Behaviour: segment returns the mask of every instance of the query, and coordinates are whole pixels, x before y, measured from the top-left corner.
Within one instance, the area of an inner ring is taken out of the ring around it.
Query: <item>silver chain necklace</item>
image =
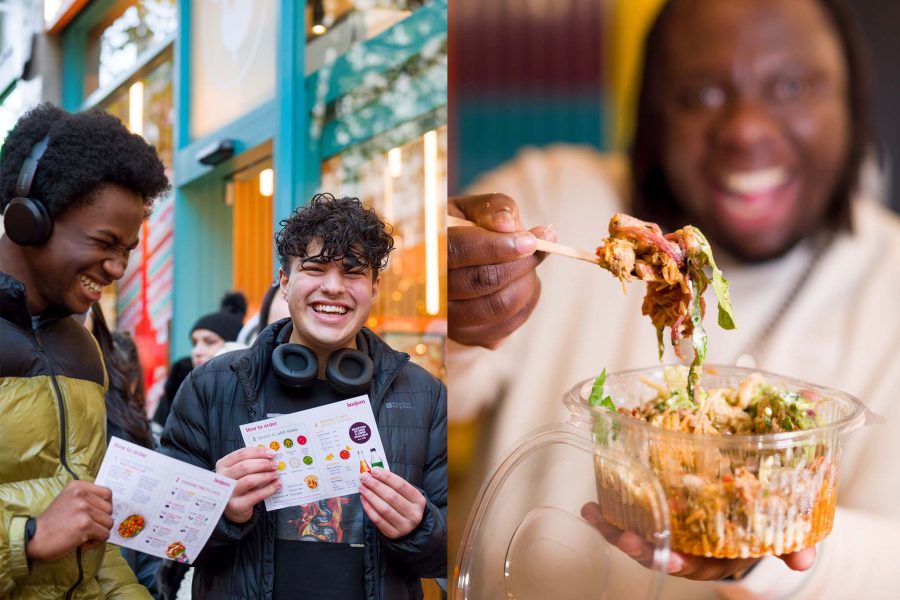
[[[810,259],[802,272],[788,293],[779,305],[768,322],[747,346],[744,351],[736,360],[736,365],[751,368],[757,368],[757,357],[763,356],[771,337],[781,323],[783,318],[805,287],[835,236],[834,230],[830,227],[813,238]]]

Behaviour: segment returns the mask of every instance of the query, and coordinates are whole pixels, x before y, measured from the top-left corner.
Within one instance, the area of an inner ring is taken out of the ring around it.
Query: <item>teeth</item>
[[[348,311],[345,307],[332,305],[327,305],[319,304],[314,306],[314,311],[319,312],[333,314],[344,314]]]
[[[758,194],[770,191],[784,184],[788,178],[787,170],[783,167],[773,167],[754,171],[727,174],[723,179],[723,184],[727,191],[735,194],[746,195]]]
[[[88,288],[91,292],[100,293],[102,289],[101,287],[85,276],[81,276],[80,280],[84,286]]]

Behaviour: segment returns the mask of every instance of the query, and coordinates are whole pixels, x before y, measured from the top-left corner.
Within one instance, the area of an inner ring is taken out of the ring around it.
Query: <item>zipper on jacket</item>
[[[82,551],[79,546],[76,550],[76,557],[78,568],[78,577],[76,581],[72,587],[68,590],[65,596],[66,600],[70,600],[72,598],[75,591],[81,584],[84,578],[84,572],[82,562]]]
[[[33,325],[33,333],[39,349],[46,363],[53,387],[55,391],[58,406],[60,413],[60,460],[62,465],[69,474],[76,480],[80,479],[69,466],[67,460],[67,423],[66,412],[61,390],[60,388],[49,357],[46,352],[41,341],[39,332],[37,327]]]
[[[57,379],[52,367],[52,363],[43,346],[37,326],[33,325],[32,328],[34,336],[40,352],[46,363],[47,367],[55,393],[60,413],[60,460],[63,467],[71,476],[75,480],[80,479],[77,475],[69,466],[67,460],[67,423],[66,412],[61,390]],[[81,584],[84,578],[84,571],[82,561],[82,552],[79,546],[76,550],[76,562],[78,569],[78,576],[74,584],[67,592],[65,598],[69,600],[75,591]]]

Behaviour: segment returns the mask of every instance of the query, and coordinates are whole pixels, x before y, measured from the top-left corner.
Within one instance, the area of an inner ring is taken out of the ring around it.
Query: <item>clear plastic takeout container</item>
[[[844,435],[869,422],[881,419],[869,412],[859,400],[846,393],[778,375],[732,366],[705,366],[700,387],[707,389],[737,387],[750,373],[760,373],[770,385],[816,399],[817,426],[812,429],[764,434],[697,434],[664,430],[642,420],[588,404],[593,379],[576,384],[564,397],[572,425],[589,430],[595,446],[594,470],[598,499],[604,519],[616,527],[633,529],[649,541],[658,529],[647,517],[653,512],[638,489],[616,469],[608,468],[605,455],[626,455],[645,466],[656,476],[665,494],[673,550],[696,555],[721,558],[754,557],[770,554],[781,555],[811,546],[828,536],[833,524],[838,489],[840,452]],[[665,385],[662,366],[608,375],[604,388],[617,407],[631,409],[657,396],[652,384]]]
[[[594,446],[589,430],[561,422],[525,434],[514,449],[488,477],[471,512],[460,542],[460,550],[450,583],[451,600],[610,600],[617,599],[652,600],[658,596],[669,557],[669,530],[663,493],[652,471],[628,457]],[[616,545],[620,531],[584,519],[584,506],[596,506],[596,492],[591,475],[596,461],[602,461],[605,470],[630,486],[634,498],[643,508],[640,524],[624,520],[627,530],[640,526],[649,539],[640,562],[624,554]]]

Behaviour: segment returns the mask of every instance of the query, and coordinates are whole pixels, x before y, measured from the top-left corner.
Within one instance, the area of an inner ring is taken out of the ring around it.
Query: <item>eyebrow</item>
[[[104,229],[99,231],[98,234],[108,236],[114,244],[119,245],[124,245],[118,235],[109,230]],[[138,237],[133,243],[127,246],[127,250],[133,250],[137,248],[140,243],[140,237]]]

